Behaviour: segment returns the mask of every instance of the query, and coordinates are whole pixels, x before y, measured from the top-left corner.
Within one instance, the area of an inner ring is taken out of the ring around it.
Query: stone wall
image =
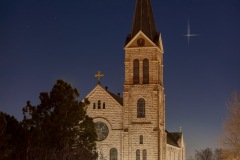
[[[140,159],[142,159],[142,152],[145,148],[147,151],[147,159],[156,160],[165,160],[166,144],[165,123],[165,113],[164,92],[162,80],[163,79],[162,74],[162,53],[159,48],[149,41],[149,39],[143,35],[139,35],[139,37],[135,37],[133,41],[125,48],[125,73],[124,98],[124,131],[125,129],[123,145],[124,149],[124,160],[136,160],[136,150],[140,149]],[[149,84],[143,84],[143,60],[148,58],[149,62]],[[137,118],[137,103],[140,98],[145,99],[145,117],[141,118]],[[139,84],[133,84],[133,63],[135,59],[139,59]],[[145,46],[141,47],[137,46],[136,42],[138,38],[145,38]],[[140,144],[140,139],[138,138],[142,135],[143,137],[143,144]]]
[[[87,113],[89,116],[94,118],[94,122],[99,122],[97,121],[103,122],[108,126],[109,132],[109,133],[106,139],[102,141],[98,141],[97,144],[97,148],[99,152],[103,155],[103,159],[105,159],[109,160],[110,150],[112,148],[116,148],[118,152],[118,159],[121,160],[122,158],[122,133],[123,129],[122,116],[122,111],[123,107],[112,97],[107,93],[105,89],[104,89],[99,85],[86,97],[90,102],[90,103],[87,107]],[[101,103],[105,102],[105,109],[98,109],[98,100],[101,100]],[[96,109],[93,109],[93,103],[97,104],[96,105]]]

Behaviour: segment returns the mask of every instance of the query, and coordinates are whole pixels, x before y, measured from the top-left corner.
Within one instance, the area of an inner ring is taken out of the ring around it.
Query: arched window
[[[145,116],[145,100],[142,98],[140,98],[137,102],[137,118],[144,118]]]
[[[105,109],[105,102],[103,102],[103,109]]]
[[[140,149],[136,150],[136,160],[140,160],[140,150],[138,150]]]
[[[96,103],[93,103],[93,109],[96,109]]]
[[[143,144],[143,135],[140,135],[140,144]]]
[[[144,59],[143,62],[143,84],[149,84],[149,60],[148,59]]]
[[[137,59],[136,58],[133,62],[133,84],[139,84],[139,60]]]
[[[110,151],[110,160],[117,160],[117,149],[115,148],[111,148]]]
[[[143,159],[143,160],[147,160],[147,150],[145,148],[142,153]]]
[[[101,102],[102,101],[98,100],[98,109],[101,109]]]

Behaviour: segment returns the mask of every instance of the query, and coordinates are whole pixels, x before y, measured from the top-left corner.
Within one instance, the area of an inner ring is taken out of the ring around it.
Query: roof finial
[[[98,73],[94,75],[94,76],[98,78],[98,84],[101,85],[100,78],[104,76],[105,75],[100,73],[102,72],[98,71]]]
[[[182,127],[180,125],[180,132],[182,132]]]

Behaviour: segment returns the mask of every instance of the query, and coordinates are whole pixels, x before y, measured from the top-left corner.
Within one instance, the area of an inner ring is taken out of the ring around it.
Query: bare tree
[[[187,159],[189,160],[196,160],[191,156],[191,157]]]
[[[195,160],[213,160],[213,154],[212,149],[208,148],[205,149],[200,151],[196,150],[195,156]]]
[[[218,149],[218,148],[214,150],[214,153],[213,160],[224,160],[223,156],[222,155],[222,149]]]
[[[232,94],[232,100],[231,100],[227,103],[228,113],[226,120],[224,124],[224,130],[223,135],[220,140],[220,142],[223,146],[222,155],[225,159],[234,160],[240,160],[240,97],[236,91]]]
[[[202,150],[197,150],[196,149],[195,154],[194,156],[189,158],[188,160],[224,160],[221,155],[222,155],[221,152],[222,154],[222,149],[218,149],[218,148],[213,151],[211,148],[207,148]]]

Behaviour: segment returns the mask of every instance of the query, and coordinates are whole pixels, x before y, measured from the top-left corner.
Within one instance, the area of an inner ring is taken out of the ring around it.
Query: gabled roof
[[[171,132],[166,131],[167,135],[167,144],[177,147],[181,148],[180,147],[178,143],[178,140],[181,139],[182,135],[182,132],[175,132],[169,133]]]
[[[137,47],[138,47],[137,42],[138,39],[141,38],[145,40],[145,44],[144,46],[150,47],[154,47],[158,45],[156,44],[150,39],[141,31],[140,31],[135,35],[136,36],[132,38],[126,45],[124,49],[128,48]]]
[[[136,0],[136,3],[134,17],[133,21],[132,30],[131,34],[129,34],[126,40],[126,44],[141,30],[147,37],[155,43],[159,36],[159,33],[157,33],[156,27],[153,14],[152,8],[150,0]]]
[[[96,89],[97,88],[99,88],[104,91],[108,94],[118,103],[122,106],[123,106],[123,98],[119,96],[121,95],[117,95],[111,92],[109,92],[106,88],[104,89],[99,83],[86,97],[86,98],[90,97],[88,96],[93,93]]]
[[[107,91],[109,94],[110,95],[119,103],[123,106],[123,98],[115,94],[108,91]]]

